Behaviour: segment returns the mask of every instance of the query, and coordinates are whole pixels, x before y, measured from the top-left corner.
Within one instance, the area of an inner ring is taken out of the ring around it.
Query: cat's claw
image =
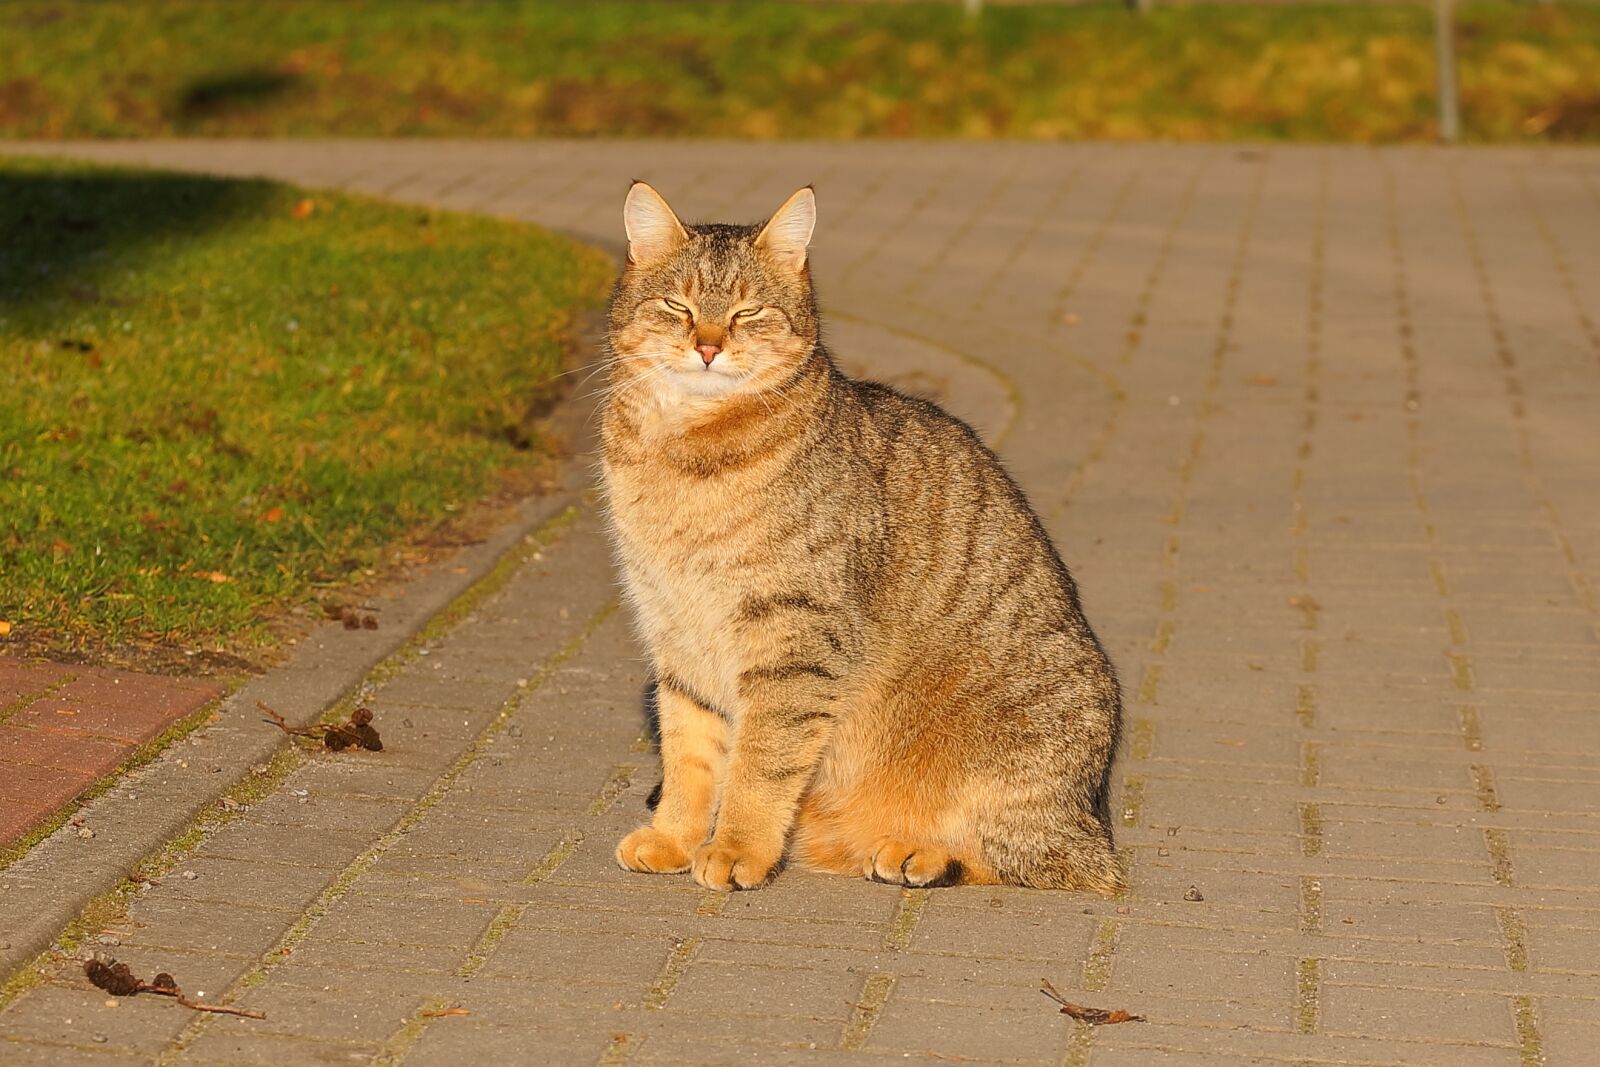
[[[714,840],[698,848],[693,858],[692,873],[695,881],[706,888],[721,891],[748,890],[762,887],[777,873],[781,851],[765,856],[750,848],[722,843]]]
[[[632,831],[619,843],[615,854],[618,864],[625,869],[645,873],[680,873],[690,868],[690,857],[687,850],[671,837],[647,824]]]

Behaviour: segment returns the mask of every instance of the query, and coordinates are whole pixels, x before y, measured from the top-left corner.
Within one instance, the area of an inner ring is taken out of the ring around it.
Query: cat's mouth
[[[693,361],[685,360],[673,366],[668,377],[675,387],[686,393],[701,396],[721,395],[734,391],[747,377],[721,359],[709,364],[704,364],[697,354]]]

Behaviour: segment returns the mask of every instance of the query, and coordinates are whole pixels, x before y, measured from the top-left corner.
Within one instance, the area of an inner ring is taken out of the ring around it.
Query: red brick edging
[[[15,843],[103,776],[115,770],[143,744],[222,694],[223,688],[213,682],[0,657],[0,847]]]

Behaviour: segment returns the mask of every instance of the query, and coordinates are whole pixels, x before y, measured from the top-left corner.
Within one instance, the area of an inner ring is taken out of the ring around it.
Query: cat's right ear
[[[816,202],[813,188],[808,185],[792,195],[765,224],[756,238],[756,245],[764,249],[790,270],[798,271],[806,264],[808,246],[813,235],[816,219]]]
[[[640,264],[661,258],[680,247],[688,238],[687,232],[664,198],[651,186],[641,181],[635,181],[630,188],[624,205],[624,223],[629,243],[628,260],[630,264]]]

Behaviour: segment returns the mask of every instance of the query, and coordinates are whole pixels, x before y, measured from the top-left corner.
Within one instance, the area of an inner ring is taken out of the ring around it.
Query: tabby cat
[[[1119,734],[1120,692],[1112,667],[1081,612],[1073,582],[1024,496],[972,430],[931,403],[840,373],[822,344],[807,255],[816,215],[813,190],[801,188],[762,226],[684,225],[653,187],[635,182],[624,204],[629,256],[609,309],[610,384],[601,416],[605,494],[625,589],[655,667],[663,780],[653,819],[621,840],[615,858],[630,871],[690,872],[700,885],[720,890],[759,888],[784,861],[916,888],[964,883],[1116,891],[1122,886],[1107,811],[1108,772]]]

